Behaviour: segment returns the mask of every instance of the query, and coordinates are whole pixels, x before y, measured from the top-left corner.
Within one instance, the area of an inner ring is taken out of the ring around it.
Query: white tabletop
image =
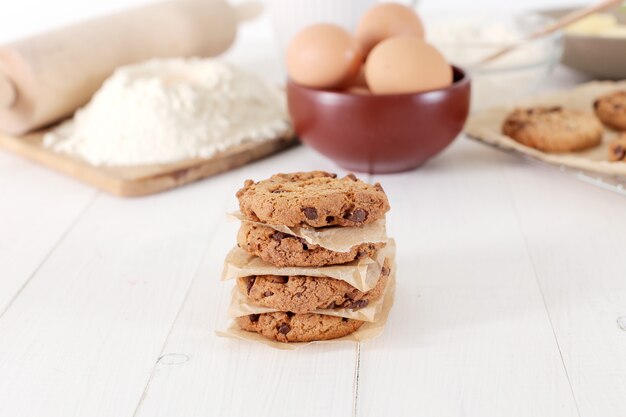
[[[236,208],[235,192],[246,178],[262,179],[278,171],[321,169],[342,172],[332,162],[302,146],[250,165],[162,195],[133,199],[116,198],[8,153],[0,152],[0,417],[60,417],[339,416],[622,417],[626,415],[626,333],[616,321],[626,314],[626,291],[624,197],[577,181],[560,173],[460,138],[449,149],[414,172],[368,178],[382,183],[393,205],[388,217],[389,234],[397,240],[398,284],[395,303],[384,335],[370,342],[310,346],[291,352],[274,350],[264,346],[216,337],[214,331],[227,326],[226,311],[231,284],[218,281],[224,255],[235,242],[236,224],[225,222],[225,213]],[[269,40],[259,35],[267,20],[245,29],[230,58],[277,75]],[[561,67],[544,88],[571,85],[583,78]]]

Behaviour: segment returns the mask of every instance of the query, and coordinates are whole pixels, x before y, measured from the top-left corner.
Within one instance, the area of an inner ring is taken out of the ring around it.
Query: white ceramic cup
[[[375,4],[383,2],[379,0],[268,0],[273,23],[275,36],[283,56],[291,39],[303,28],[315,23],[334,23],[352,32],[354,31],[359,20],[366,10]],[[406,1],[395,1],[414,8],[418,0],[408,0]]]

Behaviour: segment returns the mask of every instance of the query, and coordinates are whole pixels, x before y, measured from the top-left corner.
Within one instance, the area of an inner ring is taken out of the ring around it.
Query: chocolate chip
[[[334,309],[336,308],[336,304],[334,301],[330,303],[326,308],[327,309]]]
[[[613,152],[617,160],[624,160],[624,159],[626,156],[626,149],[620,145],[617,145],[613,150]]]
[[[350,173],[345,177],[350,179],[352,179],[350,180],[356,181],[358,180],[356,176],[352,173]]]
[[[277,241],[280,241],[285,238],[290,237],[290,235],[279,231],[275,231],[271,236],[271,238]]]
[[[332,178],[337,178],[337,174],[335,173],[329,173],[328,176],[330,176]]]
[[[369,303],[368,300],[358,300],[351,305],[350,308],[354,310],[359,309],[366,307]]]
[[[267,292],[264,292],[263,296],[266,297],[268,297],[274,295],[274,293],[270,291],[265,291]]]
[[[305,238],[299,237],[298,238],[297,238],[302,245],[303,249],[304,250],[308,250],[308,243]]]
[[[278,332],[284,335],[286,335],[291,329],[289,325],[287,324],[281,324],[278,328]]]
[[[528,122],[524,121],[514,120],[507,120],[505,124],[505,128],[510,131],[518,131],[524,128],[528,125]]]
[[[250,293],[250,292],[255,282],[256,277],[251,277],[250,279],[249,277],[247,284],[247,289],[249,295]]]
[[[333,223],[335,219],[335,217],[333,216],[327,216],[325,220],[327,224],[328,223]]]
[[[361,223],[365,221],[367,218],[368,212],[363,209],[359,208],[350,213],[348,213],[343,217],[346,219],[357,223]]]
[[[279,283],[284,284],[288,282],[289,278],[288,276],[276,276],[275,281],[275,282]]]
[[[248,316],[250,317],[249,318],[251,322],[257,322],[259,320],[260,314],[252,314]]]
[[[303,209],[303,210],[305,217],[310,220],[314,220],[318,218],[318,214],[316,209],[312,207],[307,207]]]
[[[291,312],[292,311],[287,311],[286,313],[289,318],[293,317],[294,315],[295,317],[295,313]]]
[[[344,322],[348,322],[349,319],[345,317],[342,317],[342,321]]]
[[[389,275],[390,271],[390,269],[386,267],[382,267],[381,272],[382,275],[384,276]]]
[[[599,100],[595,100],[593,103],[593,105],[594,109],[598,109],[600,102]]]

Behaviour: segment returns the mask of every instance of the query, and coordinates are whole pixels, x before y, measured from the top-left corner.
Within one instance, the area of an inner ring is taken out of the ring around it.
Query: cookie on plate
[[[380,298],[384,292],[390,275],[390,267],[386,260],[380,277],[374,288],[366,292],[361,291],[344,281],[332,278],[322,277],[296,276],[281,276],[269,275],[240,277],[237,281],[238,289],[254,303],[261,306],[278,310],[299,313],[304,313],[314,311],[318,309],[340,309],[344,308],[356,310],[363,308]]]
[[[616,130],[626,131],[626,90],[624,91],[618,91],[599,97],[594,103],[594,111],[598,118],[607,126]]]
[[[336,174],[319,171],[272,175],[269,179],[258,182],[247,180],[242,188],[237,193],[241,212],[250,220],[268,224],[292,226],[305,225],[313,227],[338,226],[359,226],[381,219],[390,208],[387,197],[380,184],[367,184],[351,174],[342,178],[337,178]]]
[[[341,317],[308,313],[300,314],[281,312],[255,314],[236,318],[235,321],[242,330],[258,333],[267,338],[281,342],[307,342],[319,340],[329,340],[345,336],[357,330],[365,322]]]
[[[371,256],[379,249],[385,246],[385,243],[364,243],[354,246],[347,252],[335,252],[317,245],[308,244],[305,239],[278,231],[268,226],[264,226],[247,222],[242,222],[237,239],[239,247],[271,264],[281,267],[292,266],[300,267],[309,266],[321,266],[347,263],[367,256]]]
[[[613,162],[621,161],[626,162],[626,133],[623,133],[614,140],[609,144],[609,160]]]
[[[521,144],[547,152],[569,152],[581,150],[597,146],[602,140],[603,129],[602,125],[593,115],[578,111],[559,107],[534,107],[517,109],[510,113],[503,123],[502,132]]]

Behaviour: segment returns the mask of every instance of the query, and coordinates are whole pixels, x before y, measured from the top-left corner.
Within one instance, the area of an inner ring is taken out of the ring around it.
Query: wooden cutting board
[[[209,159],[192,159],[174,163],[119,167],[111,166],[94,166],[76,157],[54,152],[43,146],[42,142],[45,130],[20,137],[14,137],[0,133],[0,147],[37,162],[118,196],[130,197],[153,194],[184,185],[215,174],[239,167],[252,161],[274,154],[295,144],[297,140],[293,134],[262,143],[249,142],[220,153]]]

